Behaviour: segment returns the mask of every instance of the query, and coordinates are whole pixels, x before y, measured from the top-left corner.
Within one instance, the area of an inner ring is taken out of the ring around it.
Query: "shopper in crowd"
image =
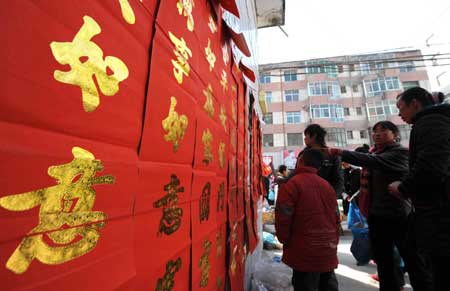
[[[334,271],[338,264],[337,253],[337,247],[339,239],[338,226],[340,222],[339,217],[335,211],[337,204],[335,192],[328,182],[317,175],[317,171],[323,163],[325,155],[318,149],[305,149],[299,157],[294,175],[280,189],[276,205],[275,216],[275,224],[277,237],[283,244],[283,255],[282,260],[293,269],[292,283],[295,291],[338,291],[338,283]]]
[[[342,161],[342,165],[344,173],[344,191],[342,195],[343,201],[342,200],[344,214],[347,216],[349,208],[349,204],[352,198],[355,193],[359,192],[360,186],[360,169],[346,162]],[[358,197],[352,200],[357,204]]]
[[[405,256],[403,249],[406,232],[407,216],[410,211],[410,205],[407,199],[397,199],[388,192],[388,185],[392,182],[403,178],[408,173],[408,150],[399,144],[400,136],[399,131],[396,125],[389,121],[380,121],[373,126],[373,139],[375,146],[368,154],[332,148],[328,149],[331,155],[341,156],[343,161],[354,165],[363,167],[359,203],[361,211],[368,218],[369,234],[373,257],[376,262],[380,285],[380,290],[385,291],[402,290],[404,283],[403,273],[395,262],[394,255],[394,245],[399,250],[401,255]]]
[[[286,182],[289,175],[289,172],[286,165],[280,165],[278,169],[277,175],[275,179],[275,183],[279,186]]]
[[[414,270],[418,273],[410,277],[414,290],[449,290],[447,277],[450,273],[450,136],[450,104],[439,104],[443,98],[439,94],[433,95],[421,87],[415,87],[407,90],[398,96],[397,105],[401,118],[407,123],[412,125],[409,148],[409,172],[407,176],[391,184],[389,188],[392,194],[402,200],[411,198],[414,211],[409,220],[409,226],[408,245],[411,249],[411,253],[418,253],[420,260],[415,261]],[[410,268],[407,263],[406,268]]]

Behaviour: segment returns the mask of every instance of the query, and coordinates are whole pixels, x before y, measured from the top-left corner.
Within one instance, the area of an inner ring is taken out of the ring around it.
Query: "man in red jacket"
[[[280,187],[275,214],[275,226],[278,239],[283,243],[283,254],[282,261],[293,269],[292,282],[295,290],[310,291],[338,291],[338,283],[334,271],[338,264],[337,247],[339,240],[339,227],[340,219],[336,212],[337,204],[335,192],[328,182],[317,175],[317,171],[320,167],[324,159],[323,153],[316,149],[308,149],[303,152],[294,176],[285,184]]]

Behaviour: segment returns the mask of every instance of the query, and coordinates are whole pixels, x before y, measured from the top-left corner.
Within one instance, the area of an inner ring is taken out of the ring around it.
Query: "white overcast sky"
[[[450,0],[379,0],[375,1],[361,0],[285,0],[285,24],[283,28],[289,36],[284,35],[278,27],[259,29],[258,34],[259,54],[258,58],[260,64],[344,55],[349,54],[374,52],[382,50],[404,47],[423,48],[428,37],[434,34],[429,43],[450,42]],[[450,45],[445,49],[440,45],[440,52],[450,52]]]

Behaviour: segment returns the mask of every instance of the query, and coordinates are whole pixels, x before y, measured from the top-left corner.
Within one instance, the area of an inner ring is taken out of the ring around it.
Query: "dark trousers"
[[[293,270],[292,283],[294,287],[294,291],[338,291],[338,282],[334,271],[328,272],[301,272]]]
[[[394,253],[394,246],[396,246],[406,265],[407,261],[405,247],[405,243],[407,220],[389,219],[373,215],[369,215],[368,223],[369,225],[369,234],[373,256],[374,259],[377,265],[377,269],[380,285],[380,291],[391,291],[400,290],[404,284],[404,275],[399,265],[399,260]]]

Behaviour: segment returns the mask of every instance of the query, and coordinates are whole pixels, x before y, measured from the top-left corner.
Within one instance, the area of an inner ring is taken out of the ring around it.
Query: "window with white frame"
[[[371,104],[368,104],[369,120],[382,120],[386,119],[387,116],[396,115],[398,114],[398,110],[396,106],[396,101],[394,100],[382,100],[384,101],[375,102]]]
[[[361,130],[360,133],[360,139],[367,139],[368,137],[368,131],[366,130]]]
[[[362,110],[362,109],[363,108],[359,107],[354,108],[356,109],[356,115],[360,116],[363,115]]]
[[[288,82],[292,81],[296,81],[297,79],[297,72],[294,70],[290,70],[292,71],[285,71],[284,74],[284,81]]]
[[[302,133],[287,133],[287,145],[290,146],[302,146],[303,144],[303,138]]]
[[[347,145],[346,132],[347,131],[343,128],[328,128],[327,131],[326,140],[329,142],[333,142],[335,143],[334,146],[339,146],[343,147]]]
[[[340,86],[340,91],[342,94],[346,93],[346,86]]]
[[[266,147],[273,147],[274,145],[274,138],[273,134],[263,134],[263,146]]]
[[[342,108],[344,109],[344,116],[350,116],[350,108],[346,107]]]
[[[309,95],[314,96],[326,96],[339,97],[340,95],[340,87],[338,82],[336,81],[323,81],[319,82],[314,82],[308,83],[308,89]]]
[[[329,77],[337,77],[338,71],[339,69],[337,65],[321,60],[317,61],[308,61],[305,63],[306,67],[305,69],[306,73],[310,74],[314,74],[327,73]]]
[[[274,113],[270,112],[263,115],[263,121],[267,124],[273,124],[273,114]]]
[[[407,90],[414,87],[419,87],[419,82],[417,81],[405,81],[407,82],[402,82],[402,84],[403,90]]]
[[[271,81],[270,73],[264,73],[260,74],[260,83],[270,83]]]
[[[371,80],[364,80],[365,89],[366,89],[368,97],[372,97],[387,91],[392,91],[399,90],[400,88],[400,83],[398,77],[387,77],[383,78],[379,78]]]
[[[342,105],[338,104],[322,104],[320,105],[312,105],[311,108],[311,114],[312,118],[316,119],[323,118],[330,118],[332,121],[337,122],[343,122],[344,118],[344,111]]]
[[[288,102],[292,102],[299,101],[299,90],[286,90],[285,93],[285,101]]]
[[[370,64],[366,63],[362,63],[361,62],[360,67],[361,74],[366,75],[373,73],[373,71],[371,69]]]
[[[268,104],[272,103],[272,92],[270,91],[265,91],[265,99],[267,104]]]
[[[400,72],[410,72],[415,71],[415,66],[413,62],[411,61],[403,61],[398,63]]]
[[[346,132],[347,134],[347,139],[353,139],[353,131],[348,131]]]
[[[290,112],[286,112],[286,123],[289,124],[299,124],[301,120],[300,112],[298,111],[294,111]]]

